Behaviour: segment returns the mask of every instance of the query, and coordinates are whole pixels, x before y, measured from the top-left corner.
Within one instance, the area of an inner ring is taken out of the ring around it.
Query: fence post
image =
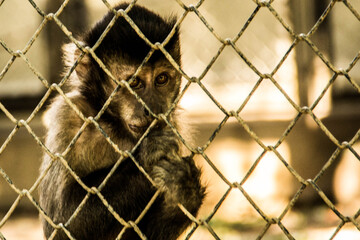
[[[59,28],[55,23],[51,21],[48,25],[46,29],[46,38],[47,46],[49,57],[49,82],[56,82],[59,77],[61,72],[64,68],[61,58],[62,52],[61,47],[64,43],[69,42],[66,36]],[[70,31],[75,32],[81,32],[89,25],[88,22],[89,22],[87,13],[88,13],[85,1],[83,0],[71,0],[65,8],[65,10],[61,13],[60,18],[64,24],[68,27]],[[47,13],[55,13],[59,7],[63,2],[63,0],[53,0],[47,2],[46,9]]]
[[[291,148],[293,165],[298,172],[305,178],[313,178],[322,166],[330,153],[328,152],[332,147],[331,143],[326,142],[326,138],[324,138],[318,128],[314,129],[313,122],[304,121],[297,127],[301,128],[300,136],[294,136],[293,142]],[[317,62],[321,61],[318,57],[304,40],[296,46],[295,50],[296,56],[295,56],[297,72],[298,96],[300,106],[310,106],[314,103],[313,90],[319,84],[325,86],[327,79],[323,79],[315,76],[323,69],[319,69]],[[323,0],[290,0],[289,3],[291,20],[296,34],[303,34],[308,35],[327,7],[329,1]],[[327,59],[332,60],[332,41],[330,19],[328,15],[321,24],[314,34],[310,33],[310,38],[320,50],[325,55]],[[333,171],[329,169],[325,177],[323,176],[320,184],[325,193],[330,196],[333,196],[332,187]],[[312,205],[318,198],[316,192],[312,191],[305,191],[299,202]],[[306,157],[301,154],[302,151],[307,152]],[[317,81],[323,81],[323,83],[317,83]],[[301,147],[298,143],[301,142]],[[326,69],[323,71],[330,71]],[[313,146],[319,146],[318,148]]]

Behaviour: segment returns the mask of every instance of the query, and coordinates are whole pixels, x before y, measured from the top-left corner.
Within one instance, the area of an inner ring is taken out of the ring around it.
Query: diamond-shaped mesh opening
[[[256,119],[261,119],[257,115],[258,109],[262,109],[261,117],[265,119],[273,119],[277,118],[278,120],[285,119],[296,116],[298,112],[296,110],[289,100],[293,101],[290,96],[286,97],[283,93],[287,94],[280,85],[276,86],[268,79],[264,79],[260,85],[253,89],[254,90],[251,96],[247,101],[242,103],[239,108],[242,111],[238,114],[246,121]]]
[[[236,109],[240,104],[246,100],[247,95],[252,89],[259,77],[238,57],[236,52],[231,47],[227,46],[224,49],[208,71],[202,82],[207,89],[222,106],[226,109]]]
[[[252,13],[256,7],[256,3],[249,2],[244,5],[233,5],[235,11],[229,12],[226,6],[230,5],[232,0],[226,0],[223,5],[219,5],[214,4],[210,1],[204,1],[204,2],[199,9],[202,13],[204,17],[209,23],[212,26],[216,26],[215,31],[223,38],[229,37],[233,37],[237,35],[239,31],[246,23],[249,17]],[[237,13],[239,12],[243,13],[240,15]]]
[[[163,119],[182,146],[203,169],[202,183],[207,186],[207,196],[198,215],[194,216],[181,203],[175,208],[193,223],[179,239],[338,239],[358,239],[360,235],[359,211],[359,195],[360,139],[358,104],[360,93],[359,52],[357,27],[360,23],[360,4],[356,1],[321,0],[292,1],[288,4],[281,0],[214,1],[208,0],[192,1],[178,0],[163,2],[154,0],[146,3],[150,10],[155,3],[159,11],[175,10],[182,28],[183,67],[179,67],[168,54],[163,45],[152,43],[141,32],[137,32],[152,48],[148,56],[156,50],[162,52],[184,77],[180,95],[164,115],[156,115],[132,89],[127,82],[116,79],[90,47],[84,48],[76,37],[79,20],[103,14],[95,13],[87,14],[84,5],[75,0],[55,1],[49,9],[45,1],[0,1],[0,29],[5,29],[0,35],[0,124],[0,160],[0,239],[23,239],[19,232],[28,231],[27,239],[38,239],[42,237],[39,221],[32,218],[33,229],[26,229],[28,216],[22,217],[23,211],[37,212],[54,230],[50,239],[60,234],[74,240],[76,233],[69,231],[70,224],[86,222],[78,216],[80,211],[87,211],[88,201],[94,201],[110,215],[111,221],[124,227],[122,231],[113,234],[115,240],[126,237],[125,229],[133,229],[136,238],[148,239],[142,227],[152,213],[151,208],[162,195],[150,173],[140,163],[136,154],[157,122]],[[59,53],[59,46],[51,45],[51,30],[92,57],[113,81],[115,88],[99,111],[89,117],[64,86],[76,66],[71,66],[63,76],[50,76],[47,67],[53,57],[59,58],[59,54],[47,57],[45,43]],[[118,146],[115,138],[101,119],[120,88],[126,88],[156,120],[133,147],[125,151]],[[68,221],[57,223],[39,206],[37,194],[39,184],[47,177],[48,169],[38,174],[41,153],[51,160],[51,164],[65,169],[85,197],[72,211]],[[126,219],[109,203],[106,186],[125,161],[140,173],[147,185],[156,189],[133,219]],[[44,132],[40,124],[40,115],[54,95],[66,104],[69,114],[79,118],[71,136],[66,139],[66,148],[59,152],[44,145]],[[101,179],[93,182],[73,169],[70,161],[72,151],[77,151],[89,136],[89,129],[95,130],[98,143],[119,156],[119,160],[106,168]],[[187,134],[167,119],[179,103],[188,111],[189,121],[195,121],[198,131],[191,131],[194,141],[189,141]],[[90,9],[113,10],[108,2],[104,0],[91,5]],[[26,109],[9,104],[18,99],[27,99],[33,97]],[[124,18],[138,31],[126,11],[117,13],[119,18]],[[79,12],[78,19],[71,18],[74,8]],[[130,2],[142,6],[142,0]]]
[[[183,36],[184,44],[191,46],[189,49],[183,49],[183,60],[188,59],[188,63],[184,63],[184,69],[186,73],[190,76],[200,77],[205,72],[207,72],[206,69],[207,66],[217,52],[221,45],[221,44],[209,31],[203,23],[195,13],[191,12],[186,16],[183,22],[184,25],[188,25],[189,28],[183,30]],[[199,52],[198,58],[193,58],[191,52],[199,48],[203,48],[203,51]]]
[[[255,18],[251,22],[246,30],[239,39],[236,44],[239,48],[249,59],[258,70],[263,73],[270,73],[274,69],[276,65],[284,55],[291,44],[291,40],[286,30],[267,9],[261,8],[257,13]],[[262,38],[265,34],[267,37],[266,41]],[[259,45],[262,45],[261,49],[259,49]]]
[[[9,47],[15,49],[22,49],[27,43],[34,33],[38,27],[42,20],[42,17],[38,15],[36,11],[29,2],[16,1],[8,2],[4,1],[0,10],[0,16],[1,22],[0,26],[3,30],[1,34],[2,36],[2,41],[8,44]],[[20,36],[14,33],[19,31],[23,33]],[[17,17],[22,15],[22,18]]]
[[[38,94],[44,92],[45,87],[41,83],[33,73],[28,67],[26,63],[21,59],[16,59],[11,65],[11,66],[3,77],[0,84],[0,91],[2,98],[7,97],[17,97],[19,92],[25,94],[30,95]],[[12,60],[4,54],[4,65],[2,70],[6,69],[8,64],[8,60]],[[43,64],[43,62],[36,61],[36,65]],[[28,91],[29,87],[33,89],[33,92]],[[19,87],[19,83],[21,83],[22,87]]]

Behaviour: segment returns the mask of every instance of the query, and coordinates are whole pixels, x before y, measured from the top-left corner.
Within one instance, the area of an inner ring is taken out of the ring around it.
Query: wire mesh
[[[154,195],[145,208],[135,221],[126,221],[113,209],[101,192],[110,177],[125,158],[130,158],[151,183],[156,186],[150,176],[139,164],[133,154],[143,140],[160,119],[165,121],[179,139],[193,154],[202,156],[207,163],[227,186],[227,190],[206,218],[200,219],[190,214],[182,204],[177,205],[194,224],[184,239],[190,239],[193,233],[201,226],[208,230],[214,239],[221,239],[215,229],[211,226],[210,222],[231,191],[240,191],[266,224],[255,239],[262,239],[273,225],[277,225],[287,239],[296,239],[283,223],[283,219],[292,209],[307,188],[313,188],[330,210],[339,218],[340,222],[329,239],[334,239],[345,224],[350,223],[360,232],[360,224],[358,218],[360,214],[360,208],[351,215],[344,215],[318,185],[320,179],[338,160],[341,153],[348,149],[356,159],[360,161],[359,153],[354,149],[354,144],[360,139],[360,129],[354,133],[350,141],[342,142],[336,138],[314,111],[325,95],[339,76],[344,76],[355,90],[360,94],[360,86],[352,77],[350,72],[360,59],[360,51],[345,69],[338,68],[328,59],[311,39],[337,4],[343,4],[356,19],[360,22],[360,13],[346,0],[332,0],[308,33],[297,33],[291,26],[273,6],[274,1],[258,0],[252,0],[256,6],[247,21],[236,35],[232,38],[223,39],[212,26],[202,13],[200,7],[207,0],[201,0],[194,4],[187,5],[180,0],[175,1],[184,10],[170,34],[163,43],[151,43],[127,14],[135,4],[141,4],[141,1],[133,0],[127,9],[115,11],[106,0],[102,0],[106,7],[115,14],[112,20],[105,31],[93,47],[86,47],[74,37],[72,33],[62,22],[59,17],[71,0],[65,0],[55,13],[46,13],[32,0],[28,1],[43,20],[23,49],[18,50],[11,49],[6,42],[0,39],[0,45],[11,56],[7,63],[0,73],[0,82],[17,59],[24,61],[28,67],[44,86],[47,90],[41,100],[27,119],[17,119],[0,101],[0,109],[13,124],[13,129],[0,148],[0,156],[17,133],[20,128],[25,128],[39,146],[55,161],[60,161],[68,170],[73,177],[88,193],[67,222],[56,224],[39,205],[34,194],[47,171],[40,175],[29,189],[22,189],[15,185],[4,169],[0,168],[0,175],[18,196],[4,217],[0,220],[0,229],[11,217],[22,198],[28,198],[33,205],[46,221],[55,229],[50,239],[54,237],[58,231],[64,231],[69,239],[75,239],[72,234],[67,228],[83,207],[91,195],[97,195],[107,209],[124,228],[119,234],[117,240],[121,238],[126,229],[133,228],[142,240],[146,238],[137,225],[159,195],[159,189]],[[124,18],[136,32],[152,49],[137,70],[133,78],[140,72],[144,65],[155,51],[161,51],[178,72],[182,74],[183,78],[187,81],[178,97],[166,113],[158,115],[153,112],[129,85],[127,81],[116,79],[102,61],[96,56],[95,51],[118,18]],[[127,88],[150,113],[156,119],[131,151],[123,151],[117,146],[97,122],[109,105],[120,87]],[[315,56],[323,62],[330,71],[332,75],[321,92],[309,106],[299,106],[286,91],[277,80],[275,75],[282,66],[289,56],[300,43],[305,43]],[[309,116],[332,143],[336,144],[336,150],[313,179],[306,179],[297,172],[278,149],[286,139],[295,126],[305,115]],[[256,202],[243,187],[245,183],[268,152],[274,153],[279,161],[298,182],[300,186],[279,216],[274,218],[268,215]],[[274,145],[267,145],[241,116],[242,111],[259,87],[266,81],[271,82],[281,93],[297,113]],[[216,53],[199,76],[190,76],[177,64],[164,47],[174,33],[176,28],[186,19],[189,14],[195,14],[208,30],[217,40],[221,44]],[[262,149],[262,153],[249,169],[242,180],[238,182],[231,182],[221,171],[205,152],[212,143],[229,119],[234,119]],[[260,9],[266,9],[281,25],[292,39],[292,43],[281,59],[270,72],[263,72],[257,68],[247,56],[236,44],[248,27],[257,17]],[[223,114],[223,118],[219,123],[216,129],[205,144],[194,148],[187,142],[176,128],[167,119],[191,85],[198,85]],[[258,79],[254,86],[238,109],[228,109],[221,104],[212,93],[203,83],[203,79],[226,47],[232,49],[243,62],[257,75]],[[102,183],[97,187],[89,188],[71,168],[66,160],[67,155],[83,132],[90,125],[95,126],[113,148],[121,156]],[[86,117],[63,91],[62,86],[68,81],[69,77],[85,54],[90,54],[117,86],[97,115],[92,117]],[[26,55],[45,27],[50,21],[55,22],[61,30],[82,52],[74,65],[59,83],[51,83],[39,72]],[[50,151],[30,125],[52,93],[60,94],[66,102],[82,120],[83,124],[64,152],[60,153]],[[0,232],[0,240],[6,237]],[[5,1],[0,1],[1,6]]]

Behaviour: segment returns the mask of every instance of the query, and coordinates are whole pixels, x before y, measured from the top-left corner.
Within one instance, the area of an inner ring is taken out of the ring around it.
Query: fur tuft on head
[[[65,44],[62,46],[63,56],[64,70],[64,74],[68,72],[74,65],[80,54],[80,50],[78,48],[73,42]],[[80,63],[77,67],[75,72],[73,72],[71,77],[69,79],[69,85],[73,87],[74,88],[78,88],[81,84],[78,74],[80,74],[81,69],[85,67],[86,66],[86,62],[88,62],[90,57],[86,55],[82,59]]]
[[[95,52],[100,57],[105,56],[114,55],[137,62],[142,62],[150,50],[151,49],[132,27],[123,17],[119,17],[105,37]],[[155,13],[150,11],[144,7],[136,5],[134,5],[128,13],[128,15],[149,41],[153,43],[162,42],[166,39],[174,27],[176,22],[176,17],[164,18]],[[115,13],[109,12],[84,36],[83,41],[90,47],[94,46],[113,18]],[[176,29],[175,33],[165,48],[169,50],[173,49],[179,43],[179,36],[178,29]],[[176,48],[176,52],[170,53],[176,61],[180,62],[180,50]],[[157,50],[149,61],[155,62],[162,54]],[[116,6],[114,9],[118,11],[121,9],[125,10],[128,6],[128,4],[124,3]]]

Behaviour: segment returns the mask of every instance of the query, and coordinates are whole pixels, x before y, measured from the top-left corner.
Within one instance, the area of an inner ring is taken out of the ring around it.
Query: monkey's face
[[[127,80],[132,89],[145,103],[153,113],[158,114],[167,112],[178,94],[181,80],[181,76],[167,61],[163,60],[151,64],[145,65],[137,76],[132,79],[137,67],[133,65],[122,65],[114,63],[109,64],[109,67],[112,73],[119,79]],[[109,110],[114,117],[119,117],[122,121],[127,129],[134,137],[138,138],[143,134],[154,119],[149,112],[126,87],[122,87],[109,106]]]

